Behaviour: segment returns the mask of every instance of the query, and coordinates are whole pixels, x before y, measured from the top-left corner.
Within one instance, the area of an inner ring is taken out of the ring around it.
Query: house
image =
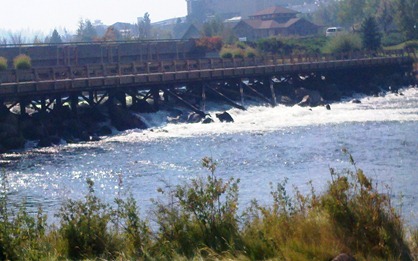
[[[247,39],[249,42],[263,38],[278,36],[303,36],[315,34],[317,33],[320,27],[305,19],[297,16],[300,12],[283,7],[275,6],[260,11],[248,17],[248,19],[244,19],[234,26],[233,31],[238,38]]]

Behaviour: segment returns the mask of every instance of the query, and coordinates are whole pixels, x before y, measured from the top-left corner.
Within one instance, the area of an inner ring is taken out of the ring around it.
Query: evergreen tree
[[[55,28],[54,30],[50,39],[49,38],[49,43],[53,44],[57,44],[62,43],[62,41],[61,37]]]
[[[363,47],[364,48],[368,50],[376,50],[380,48],[381,44],[381,34],[378,26],[376,21],[374,17],[370,16],[365,19],[361,25],[361,35],[362,39]]]
[[[418,39],[418,4],[417,0],[396,0],[397,17],[397,22],[399,27],[406,38],[407,39]]]
[[[83,42],[90,42],[94,40],[97,36],[97,33],[95,29],[90,20],[85,20],[87,21],[80,20],[79,24],[79,28],[77,30],[77,40]]]

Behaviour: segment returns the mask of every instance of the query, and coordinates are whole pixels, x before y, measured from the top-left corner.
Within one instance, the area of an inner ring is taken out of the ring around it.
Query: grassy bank
[[[224,260],[330,260],[341,253],[346,253],[359,260],[415,260],[418,256],[418,230],[407,230],[401,217],[393,207],[390,197],[383,191],[357,167],[351,155],[346,154],[352,165],[351,169],[342,171],[330,170],[331,177],[326,190],[318,194],[313,186],[309,192],[294,191],[291,197],[286,188],[286,181],[271,186],[272,205],[260,205],[255,199],[245,211],[238,211],[239,180],[233,178],[225,180],[216,175],[217,163],[210,158],[203,158],[202,165],[208,172],[206,177],[194,179],[187,183],[158,190],[162,197],[154,202],[152,219],[143,218],[133,197],[116,197],[114,204],[108,205],[95,195],[93,181],[87,180],[88,190],[83,200],[70,200],[64,203],[56,215],[59,221],[56,225],[48,226],[41,208],[36,215],[29,214],[24,207],[16,213],[11,213],[7,193],[7,176],[3,174],[0,210],[0,260],[77,260],[81,259],[132,260],[187,260],[191,259]]]

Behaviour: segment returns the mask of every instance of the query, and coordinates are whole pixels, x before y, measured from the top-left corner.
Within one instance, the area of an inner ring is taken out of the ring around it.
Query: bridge
[[[233,106],[244,110],[244,90],[273,105],[277,104],[276,95],[280,90],[280,82],[298,81],[301,85],[304,79],[335,81],[346,81],[355,78],[367,78],[377,71],[384,74],[397,71],[401,73],[411,73],[414,59],[413,54],[402,51],[389,51],[375,53],[362,52],[336,55],[279,56],[223,59],[219,58],[158,60],[143,60],[128,62],[104,62],[80,65],[37,66],[27,70],[8,69],[0,72],[0,102],[7,105],[8,109],[19,106],[21,114],[26,114],[26,108],[31,107],[36,110],[47,111],[67,103],[75,112],[81,100],[92,106],[112,101],[126,107],[128,99],[132,104],[149,100],[157,111],[161,102],[171,97],[198,113],[204,113],[207,91]],[[198,105],[186,98],[191,96],[200,101]],[[228,96],[234,90],[241,102],[236,101],[236,95]]]

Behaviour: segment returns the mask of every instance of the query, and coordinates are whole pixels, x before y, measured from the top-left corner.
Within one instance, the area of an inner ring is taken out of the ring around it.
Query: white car
[[[326,35],[327,37],[332,36],[334,36],[343,32],[343,28],[341,27],[330,27],[326,29]]]

